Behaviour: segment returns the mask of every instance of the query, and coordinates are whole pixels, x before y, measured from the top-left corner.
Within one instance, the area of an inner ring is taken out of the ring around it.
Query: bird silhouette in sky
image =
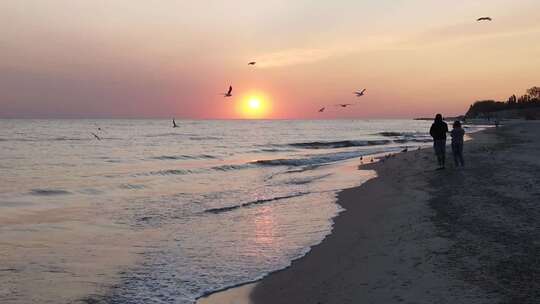
[[[362,89],[364,90],[354,92],[355,95],[356,93],[356,97],[360,97],[364,95],[364,93],[366,90],[367,89]]]
[[[490,17],[481,17],[476,20],[478,21],[492,21],[492,18]]]
[[[317,111],[319,112],[324,112],[325,108],[326,107],[322,107],[322,108]]]
[[[345,108],[345,107],[353,105],[351,104],[337,104],[336,106]]]
[[[252,61],[247,64],[249,65],[254,65],[257,63],[254,61]]]
[[[232,95],[232,86],[229,86],[228,92],[222,95],[224,95],[224,97],[231,97]]]

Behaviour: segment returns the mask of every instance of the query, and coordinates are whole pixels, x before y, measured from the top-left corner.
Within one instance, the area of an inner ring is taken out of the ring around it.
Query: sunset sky
[[[526,89],[540,83],[540,0],[464,0],[442,1],[425,0],[257,1],[73,0],[1,0],[0,5],[0,117],[104,117],[253,118],[378,118],[430,116],[439,111],[446,115],[463,114],[473,101],[481,99],[504,99],[513,94],[523,94]],[[242,104],[257,97],[264,106],[264,113],[251,113]],[[366,95],[358,99],[351,93],[360,88],[367,88]],[[234,87],[233,98],[222,97],[230,84]],[[358,103],[352,107],[343,109],[335,107],[336,103]],[[493,22],[475,22],[480,16],[492,16]],[[321,106],[328,106],[325,113],[316,112]],[[246,65],[251,60],[257,61],[256,67]]]

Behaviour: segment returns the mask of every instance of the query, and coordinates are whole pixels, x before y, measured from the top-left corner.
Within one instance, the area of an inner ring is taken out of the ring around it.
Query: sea
[[[76,299],[84,303],[194,303],[197,298],[212,292],[259,279],[272,272],[289,266],[292,260],[300,258],[332,231],[333,218],[343,211],[336,201],[336,193],[342,189],[357,186],[377,175],[371,170],[358,170],[358,165],[376,161],[380,156],[432,145],[428,132],[431,122],[417,120],[177,120],[178,128],[173,128],[170,119],[69,119],[59,120],[1,119],[0,124],[0,285],[0,303],[75,303]],[[478,131],[483,126],[469,126],[467,132]]]

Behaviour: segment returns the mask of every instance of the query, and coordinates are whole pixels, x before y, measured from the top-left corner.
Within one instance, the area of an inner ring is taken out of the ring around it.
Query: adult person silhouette
[[[432,136],[434,143],[434,149],[437,159],[439,167],[436,169],[439,170],[445,169],[445,160],[446,144],[446,140],[448,129],[448,125],[444,122],[441,114],[436,114],[434,121],[430,129],[430,135]]]

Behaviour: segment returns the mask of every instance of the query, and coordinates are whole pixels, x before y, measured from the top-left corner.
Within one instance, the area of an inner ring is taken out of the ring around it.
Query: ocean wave
[[[332,149],[337,148],[358,147],[367,146],[382,145],[391,143],[391,140],[344,140],[342,141],[325,141],[307,142],[293,143],[288,145],[297,148],[312,149]]]
[[[194,170],[182,169],[168,169],[166,170],[162,170],[150,172],[151,175],[185,175],[195,173],[195,171]]]
[[[275,177],[289,174],[300,173],[316,169],[325,165],[326,164],[315,164],[313,165],[307,165],[299,167],[293,168],[295,169],[290,169],[272,174],[265,178],[265,181],[268,181],[275,178]]]
[[[261,166],[292,166],[290,167],[299,166],[316,165],[335,162],[349,159],[362,156],[367,153],[363,151],[352,151],[350,152],[343,152],[324,154],[320,154],[302,158],[293,158],[289,159],[285,158],[280,159],[258,160],[251,163]]]
[[[408,139],[397,139],[393,141],[396,143],[401,143],[399,144],[411,142],[421,143],[425,143],[430,142],[433,140],[430,138],[410,138]]]
[[[170,132],[166,133],[150,134],[144,135],[144,137],[152,138],[155,137],[160,137],[177,136],[193,136],[193,134],[187,133],[183,133]]]
[[[262,149],[248,151],[251,153],[268,153],[285,152],[290,152],[297,151],[296,149],[288,148],[260,148]]]
[[[90,137],[91,135],[87,138],[69,137],[62,137],[44,138],[1,138],[0,141],[13,142],[54,142],[61,141],[59,142],[68,141],[94,141],[95,139],[94,137]],[[121,138],[107,137],[100,137],[100,140],[117,140]]]
[[[44,196],[65,195],[71,194],[71,192],[65,190],[59,189],[32,189],[29,193],[33,195]]]
[[[95,139],[90,133],[88,138],[84,138],[64,137],[58,137],[51,139],[44,139],[34,140],[37,141],[94,141]],[[99,134],[97,135],[101,138],[98,140],[119,140],[122,138],[114,137],[105,137]]]
[[[400,144],[412,142],[419,143],[424,143],[432,141],[431,137],[427,133],[417,132],[394,132],[388,131],[390,132],[380,132],[376,134],[386,137],[391,137],[393,138],[392,142]]]
[[[86,139],[78,138],[58,137],[55,138],[45,138],[41,139],[31,138],[12,138],[0,139],[0,141],[19,142],[37,142],[56,141],[76,141],[91,140],[87,138]]]
[[[222,137],[212,136],[201,136],[195,133],[188,133],[172,132],[168,132],[166,133],[148,134],[143,137],[147,137],[151,138],[156,137],[176,137],[180,136],[185,137],[191,140],[218,140],[222,139]]]
[[[387,131],[383,132],[380,132],[376,134],[386,137],[422,137],[429,136],[429,134],[421,132],[400,132]]]
[[[286,184],[295,185],[303,185],[311,183],[315,181],[323,179],[328,177],[332,175],[331,173],[327,173],[329,174],[324,174],[322,175],[309,177],[303,178],[295,178],[290,180],[286,182]]]
[[[58,137],[50,139],[52,141],[73,141],[90,140],[86,138],[85,139],[79,138],[62,137]]]
[[[381,153],[387,151],[395,150],[395,147],[388,147],[373,151],[346,151],[331,153],[304,155],[304,157],[292,158],[261,159],[246,163],[234,164],[225,164],[211,167],[191,169],[167,169],[145,173],[141,175],[182,175],[217,172],[223,172],[246,169],[256,167],[270,167],[275,166],[298,167],[302,168],[279,173],[277,174],[290,173],[295,173],[312,170],[324,165],[346,160],[363,156],[369,154]]]
[[[130,190],[138,190],[146,188],[146,186],[141,184],[134,184],[127,183],[117,186],[121,189]]]
[[[79,193],[87,195],[99,195],[104,193],[103,191],[93,188],[86,188],[84,189],[78,190],[77,193]]]
[[[209,140],[219,140],[223,139],[221,137],[209,136],[193,136],[188,139],[196,141]]]
[[[237,170],[245,169],[254,166],[250,163],[245,163],[243,164],[228,164],[206,168],[184,169],[167,169],[149,172],[136,174],[140,176],[157,175],[165,176],[170,175],[185,175],[194,174],[209,173],[217,171],[223,172]]]
[[[229,164],[212,167],[211,170],[220,171],[228,171],[244,169],[251,167],[252,167],[252,164],[248,163],[244,164]]]
[[[383,131],[385,132],[380,132],[376,134],[379,135],[386,137],[394,137],[405,136],[412,135],[407,132],[399,132],[387,131]]]
[[[290,195],[284,196],[275,197],[266,199],[261,199],[236,205],[224,207],[208,209],[204,210],[205,213],[212,213],[217,214],[232,211],[241,208],[261,204],[272,202],[285,199],[303,196],[309,194],[309,192],[305,192],[301,193],[298,193]]]
[[[165,155],[154,157],[152,157],[152,159],[159,160],[186,160],[205,159],[216,159],[217,157],[210,155],[206,154],[203,154],[199,155]]]
[[[389,137],[394,137],[401,136],[404,134],[401,132],[380,132],[377,134],[382,136]]]
[[[269,148],[265,148],[267,149],[262,149],[257,151],[264,152],[289,152],[294,150],[288,149],[283,149]]]

